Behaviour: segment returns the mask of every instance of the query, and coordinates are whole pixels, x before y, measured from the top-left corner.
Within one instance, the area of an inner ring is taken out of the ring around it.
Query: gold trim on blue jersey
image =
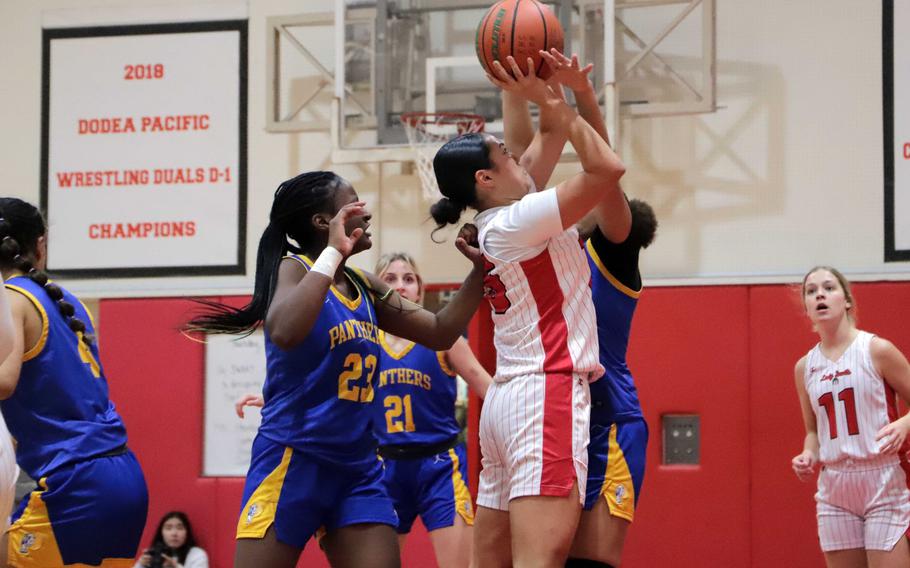
[[[399,352],[396,352],[387,342],[385,337],[386,333],[379,329],[379,340],[381,345],[387,354],[396,360],[400,360],[408,354],[413,349],[416,344],[414,342],[410,342],[406,347]]]
[[[610,273],[607,269],[597,253],[590,238],[586,243],[586,247],[593,260],[601,273],[617,290],[635,299],[639,298],[642,289],[636,291],[623,284]]]
[[[610,429],[608,447],[607,465],[601,490],[601,494],[607,502],[611,516],[621,518],[630,522],[634,520],[635,501],[635,490],[630,470],[617,439],[618,428],[616,423],[613,423]]]
[[[360,287],[349,275],[345,273],[345,277],[353,284],[358,296],[352,300],[345,296],[332,284],[329,288],[335,296],[350,310],[355,310],[360,306],[363,299],[363,295]],[[289,258],[296,261],[306,268],[308,272],[314,262],[305,255],[287,255],[281,260]]]
[[[236,538],[263,538],[269,527],[274,523],[278,502],[293,452],[292,447],[286,447],[280,463],[259,485],[250,497],[242,510],[237,527]]]
[[[460,471],[460,462],[459,457],[453,448],[447,451],[452,462],[453,470],[452,476],[453,490],[456,511],[468,526],[473,526],[474,522],[474,515],[473,506],[470,493]]]
[[[442,371],[446,374],[452,377],[457,377],[457,373],[450,367],[446,358],[446,352],[442,351],[437,351],[437,358]]]
[[[28,291],[16,285],[7,283],[5,288],[18,292],[27,298],[36,308],[39,312],[42,320],[42,330],[41,335],[36,344],[26,351],[23,355],[22,361],[25,362],[37,357],[43,350],[47,341],[49,333],[49,321],[47,313],[40,301],[32,294]]]

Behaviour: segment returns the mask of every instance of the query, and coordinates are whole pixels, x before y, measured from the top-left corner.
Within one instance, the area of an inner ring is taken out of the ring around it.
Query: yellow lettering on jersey
[[[374,398],[374,393],[372,381],[377,365],[377,358],[373,355],[367,355],[364,359],[359,353],[349,353],[345,359],[344,364],[344,369],[338,378],[338,395],[339,399],[355,402],[370,403]],[[364,367],[367,371],[364,387],[354,383],[362,377]]]
[[[329,332],[330,340],[330,350],[333,349],[340,339],[339,326],[335,326],[330,328]]]
[[[95,378],[100,378],[100,366],[91,351],[89,346],[83,341],[83,332],[76,332],[77,338],[78,348],[81,360],[89,366],[92,373]]]
[[[386,409],[385,415],[388,433],[413,432],[415,428],[411,403],[411,396],[407,395],[403,397],[393,395],[385,398],[383,404]],[[404,411],[404,421],[399,419]]]

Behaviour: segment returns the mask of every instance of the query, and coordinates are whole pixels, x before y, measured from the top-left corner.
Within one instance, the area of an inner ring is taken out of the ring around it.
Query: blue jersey
[[[624,285],[608,271],[606,259],[602,258],[595,248],[593,239],[589,239],[585,245],[592,276],[591,284],[593,301],[595,309],[599,346],[600,363],[605,367],[605,373],[601,379],[591,384],[592,410],[592,422],[613,422],[643,417],[633,378],[626,361],[631,325],[641,288],[632,289]]]
[[[348,467],[371,467],[377,460],[375,451],[376,443],[372,435],[369,404],[374,399],[373,382],[379,366],[379,340],[374,307],[361,278],[346,268],[347,276],[357,293],[356,299],[350,300],[332,286],[324,299],[321,310],[308,336],[302,343],[286,351],[273,344],[267,332],[265,336],[267,371],[263,392],[265,402],[259,433],[278,444],[296,449],[316,460]],[[307,257],[290,256],[308,270],[312,263]]]
[[[40,313],[42,330],[38,343],[25,352],[18,382],[13,395],[0,403],[0,407],[11,434],[18,442],[16,454],[19,465],[32,478],[38,480],[65,465],[108,453],[125,445],[127,438],[123,422],[108,397],[108,386],[101,366],[97,344],[87,345],[72,331],[57,305],[40,285],[25,277],[14,277],[7,282],[7,288],[25,296]],[[91,316],[79,300],[67,291],[63,290],[65,300],[74,306],[76,317],[83,321],[89,334],[96,334]]]
[[[381,445],[437,444],[456,437],[460,431],[454,412],[457,393],[456,374],[447,367],[444,352],[436,352],[419,344],[411,343],[400,352],[396,352],[386,343],[384,334],[380,332],[382,349],[379,378],[375,385],[377,396],[373,410],[374,434]]]

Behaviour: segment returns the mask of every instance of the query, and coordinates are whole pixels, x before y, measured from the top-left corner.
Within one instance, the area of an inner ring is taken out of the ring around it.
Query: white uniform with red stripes
[[[876,371],[870,353],[870,343],[875,335],[860,330],[852,343],[837,361],[831,361],[823,355],[818,345],[806,354],[805,387],[815,412],[822,467],[816,496],[819,533],[822,550],[829,551],[859,548],[889,551],[910,527],[910,492],[908,484],[907,444],[899,455],[880,455],[875,438],[880,429],[899,417],[895,392]]]
[[[590,270],[575,229],[563,231],[554,189],[529,194],[513,205],[486,210],[476,216],[480,247],[486,259],[485,295],[492,306],[497,365],[494,381],[486,395],[480,423],[480,437],[483,456],[478,505],[505,511],[511,498],[533,495],[566,496],[577,481],[580,501],[585,497],[590,411],[590,393],[588,382],[598,379],[604,371],[598,360],[596,324],[590,289]]]

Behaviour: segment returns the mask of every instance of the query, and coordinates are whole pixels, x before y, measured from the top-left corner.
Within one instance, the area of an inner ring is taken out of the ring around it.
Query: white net
[[[424,196],[427,200],[435,200],[441,197],[433,168],[433,159],[436,153],[447,141],[461,134],[483,131],[485,122],[483,117],[474,114],[452,113],[404,113],[401,117],[409,143],[415,154],[415,161]]]

